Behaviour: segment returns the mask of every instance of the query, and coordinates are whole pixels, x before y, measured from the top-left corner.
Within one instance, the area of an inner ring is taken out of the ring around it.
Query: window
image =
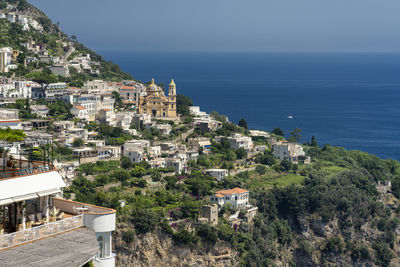
[[[100,251],[99,257],[102,258],[105,256],[105,246],[104,241],[102,237],[103,236],[99,236],[97,240],[98,240]]]

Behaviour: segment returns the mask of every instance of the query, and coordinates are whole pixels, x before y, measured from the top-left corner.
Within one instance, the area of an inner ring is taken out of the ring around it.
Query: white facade
[[[232,188],[234,189],[226,190],[222,190],[218,191],[213,195],[210,198],[211,202],[216,203],[221,207],[227,203],[229,203],[235,207],[236,208],[244,208],[249,202],[249,193],[247,190],[239,188]]]
[[[137,163],[143,161],[145,157],[144,149],[149,147],[149,141],[145,140],[130,140],[125,143],[123,147],[123,156],[127,157],[133,162]]]
[[[248,151],[249,150],[253,147],[253,143],[251,137],[240,135],[242,134],[235,133],[228,137],[227,136],[227,141],[228,141],[232,148],[237,149],[242,148]]]
[[[204,172],[204,173],[212,176],[219,181],[226,178],[226,176],[227,178],[229,173],[227,169],[206,169]]]
[[[276,143],[278,144],[273,145],[273,156],[277,158],[283,160],[283,159],[287,159],[292,160],[290,159],[296,158],[300,156],[305,156],[305,151],[304,153],[303,147],[295,143],[282,142]]]
[[[170,167],[174,168],[174,169],[177,174],[182,173],[185,167],[185,163],[182,159],[178,158],[167,158],[165,159],[166,163],[166,167]]]
[[[91,81],[88,81],[84,83],[83,89],[87,89],[89,94],[98,93],[103,93],[107,92],[109,87],[107,82],[102,80],[95,80]]]

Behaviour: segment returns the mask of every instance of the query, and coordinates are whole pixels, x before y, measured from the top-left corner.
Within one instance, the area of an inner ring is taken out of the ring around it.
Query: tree
[[[128,169],[132,167],[132,163],[128,157],[122,156],[121,157],[121,167],[125,169]]]
[[[235,149],[235,153],[238,159],[242,159],[246,157],[247,155],[247,153],[245,149],[244,148],[240,148],[236,150]]]
[[[214,228],[212,227],[208,224],[201,224],[197,231],[198,236],[200,236],[204,242],[207,242],[213,244],[217,241],[217,235]]]
[[[113,91],[112,93],[114,97],[115,101],[115,105],[114,103],[115,108],[123,108],[123,103],[122,99],[120,95],[117,91]]]
[[[300,134],[302,130],[300,128],[296,127],[291,133],[290,131],[291,136],[288,139],[289,142],[294,142],[298,143],[301,139],[301,134]]]
[[[0,129],[0,140],[11,142],[18,142],[23,141],[26,135],[22,130],[15,130],[8,128],[6,129]]]
[[[262,165],[260,165],[256,167],[255,171],[261,175],[264,175],[265,174],[267,170],[266,166]]]
[[[227,117],[225,115],[221,114],[220,115],[217,111],[213,111],[210,113],[211,117],[212,117],[216,120],[222,122],[227,122]]]
[[[274,134],[280,136],[284,136],[284,132],[279,128],[275,128],[272,132]]]
[[[74,138],[73,145],[75,147],[80,147],[84,145],[84,141],[80,138],[76,138],[75,140]]]
[[[28,76],[32,77],[34,81],[40,84],[46,89],[49,84],[58,82],[57,76],[53,74],[49,73],[41,72],[35,72],[31,74]]]
[[[69,81],[69,86],[73,87],[82,88],[84,85],[84,81],[81,79],[76,79],[72,80],[70,83]]]
[[[283,171],[289,171],[292,167],[293,164],[289,161],[285,159],[281,161],[280,165]]]
[[[260,159],[260,163],[266,165],[270,165],[270,166],[275,164],[276,160],[272,155],[266,154],[267,155],[262,155]]]
[[[49,105],[50,110],[49,113],[51,116],[60,117],[61,120],[66,120],[72,118],[73,118],[73,116],[71,112],[72,105],[65,102],[61,100],[57,100],[57,101]]]
[[[238,123],[238,127],[239,126],[247,130],[248,129],[248,125],[246,120],[243,118],[241,118]]]
[[[141,233],[146,233],[153,230],[160,220],[160,216],[153,211],[149,209],[139,209],[139,208],[134,210],[131,217],[131,221],[135,227],[136,230]]]
[[[318,144],[316,139],[314,135],[313,135],[311,139],[311,141],[310,146],[317,147],[318,147]]]
[[[193,104],[192,100],[188,97],[187,96],[178,94],[176,97],[176,103],[177,113],[186,116],[190,114],[189,110],[189,106],[193,106]]]

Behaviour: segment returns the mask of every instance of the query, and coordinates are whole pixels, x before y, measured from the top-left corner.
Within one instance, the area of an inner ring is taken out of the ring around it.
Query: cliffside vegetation
[[[289,162],[276,160],[268,150],[254,159],[258,164],[256,169],[242,172],[219,182],[197,170],[207,167],[234,166],[240,159],[239,155],[223,141],[213,144],[212,154],[200,156],[197,162],[190,162],[191,174],[175,175],[166,169],[151,169],[146,163],[132,164],[114,162],[114,168],[99,162],[95,164],[83,164],[80,168],[82,175],[72,183],[70,191],[75,193],[78,200],[85,201],[118,209],[119,232],[116,234],[121,237],[117,250],[127,249],[132,242],[152,233],[162,238],[170,237],[173,242],[171,246],[191,248],[204,248],[204,253],[219,242],[228,242],[235,253],[236,263],[243,266],[268,266],[279,263],[295,266],[309,266],[332,265],[353,266],[357,264],[370,264],[380,266],[387,266],[398,259],[398,233],[400,233],[398,214],[399,179],[400,163],[393,160],[383,160],[364,152],[347,150],[329,145],[319,148],[315,136],[309,144],[305,144],[306,152],[315,160],[309,165],[294,165]],[[232,207],[221,208],[219,224],[215,226],[205,225],[191,232],[184,226],[197,221],[201,206],[207,202],[207,196],[217,189],[242,187],[250,190],[251,202],[259,208],[259,214],[251,224],[242,224],[236,229],[230,226],[223,215],[233,213]],[[376,186],[379,181],[393,181],[393,194],[389,192],[384,194],[378,192]],[[244,128],[231,125],[221,129],[219,133],[230,134],[228,129],[245,132]],[[127,204],[123,207],[119,207],[121,198]],[[168,220],[180,222],[172,227]],[[92,181],[85,179],[89,175],[94,175]]]
[[[44,47],[49,56],[54,57],[63,57],[72,47],[75,51],[66,59],[71,59],[75,56],[81,54],[89,54],[92,61],[99,63],[96,67],[100,74],[94,74],[89,71],[85,70],[79,73],[71,69],[70,77],[54,76],[50,75],[51,82],[68,82],[73,86],[82,85],[86,80],[101,79],[112,81],[120,81],[124,79],[132,79],[131,75],[122,71],[119,66],[111,62],[105,60],[99,55],[82,44],[77,41],[76,36],[68,36],[62,32],[58,24],[54,24],[45,14],[30,4],[25,0],[2,0],[0,3],[0,11],[4,14],[14,13],[34,19],[43,27],[42,31],[32,29],[28,30],[23,30],[22,26],[17,23],[12,23],[5,19],[0,19],[0,47],[10,47],[21,52],[17,60],[18,68],[10,71],[7,75],[15,74],[22,77],[29,76],[34,77],[38,75],[37,72],[50,74],[51,61],[40,61],[38,55],[27,51],[27,47],[22,45],[32,39],[39,47]],[[24,62],[28,56],[39,60],[35,62],[29,63],[29,61],[25,67]],[[8,8],[9,4],[13,8]]]

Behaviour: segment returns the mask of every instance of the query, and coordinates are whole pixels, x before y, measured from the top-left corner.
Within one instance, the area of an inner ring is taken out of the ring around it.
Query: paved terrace
[[[49,237],[33,242],[19,246],[3,250],[0,253],[0,265],[7,267],[30,266],[53,267],[80,266],[89,261],[95,255],[99,252],[99,246],[93,231],[87,228],[80,228]]]

